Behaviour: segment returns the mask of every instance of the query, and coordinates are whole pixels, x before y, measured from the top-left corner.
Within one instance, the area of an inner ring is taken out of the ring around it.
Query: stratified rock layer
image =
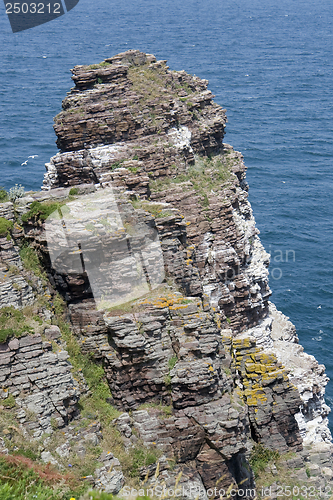
[[[298,455],[285,466],[299,468],[298,480],[307,480],[306,463],[318,468],[318,484],[330,484],[329,461],[332,454],[331,437],[327,427],[327,408],[324,402],[324,387],[327,381],[323,367],[303,353],[292,325],[269,302],[268,268],[269,256],[262,247],[249,201],[243,156],[223,141],[226,120],[225,111],[214,102],[206,80],[180,72],[170,71],[165,62],[138,51],[129,51],[92,66],[77,66],[72,70],[75,86],[63,101],[63,111],[54,119],[60,152],[48,163],[42,193],[31,194],[16,203],[15,212],[24,229],[16,224],[11,233],[15,243],[26,241],[36,249],[47,272],[50,283],[65,298],[72,327],[83,353],[91,356],[103,366],[106,379],[112,391],[112,403],[123,412],[114,422],[128,451],[139,442],[162,451],[163,455],[157,462],[141,469],[140,477],[152,485],[177,483],[202,489],[198,498],[206,500],[206,490],[219,484],[226,490],[232,485],[253,488],[253,475],[247,461],[255,442],[281,453],[292,451]],[[66,376],[65,392],[57,395],[56,406],[65,423],[74,412],[77,390],[70,387],[69,365],[64,366],[66,354],[46,352],[51,347],[46,343],[37,357],[41,373],[49,369],[46,365],[57,360],[57,376]],[[6,274],[14,265],[21,269],[15,246],[11,240],[0,238],[0,298],[5,305],[3,286],[15,290],[13,273]],[[118,492],[123,482],[122,471],[107,469],[119,462],[110,455],[103,458],[105,465],[96,472],[95,484],[106,491]],[[69,252],[63,239],[64,256],[60,266],[49,250],[56,239],[61,247],[62,232],[69,231],[65,216],[71,209],[77,212],[79,221],[73,232],[78,246]],[[84,205],[104,197],[110,189],[117,205],[118,226],[112,226],[105,202],[98,215],[89,220]],[[42,207],[36,203],[60,202],[54,210],[54,237],[50,243]],[[10,299],[13,307],[20,308],[33,299],[37,288],[21,282],[22,293]],[[93,290],[106,291],[109,282],[117,290],[118,302],[114,307],[106,307]],[[164,265],[164,273],[159,273],[155,258],[143,248],[147,227]],[[16,396],[15,360],[9,359],[5,379],[9,392]],[[9,203],[0,205],[0,216],[15,221],[13,206]],[[129,252],[128,261],[137,262],[131,269],[121,266],[121,247]],[[57,450],[58,455],[68,454],[67,440]],[[147,285],[141,294],[135,271]],[[153,267],[163,282],[151,281]],[[41,342],[35,335],[17,342]],[[34,398],[34,388],[27,385],[28,397]],[[314,446],[315,465],[311,461],[310,444]],[[12,352],[12,344],[5,344],[2,351]],[[55,333],[52,329],[46,333],[52,341]],[[45,391],[51,390],[47,375]],[[171,470],[169,462],[176,462],[175,471]],[[135,301],[127,297],[135,291]]]

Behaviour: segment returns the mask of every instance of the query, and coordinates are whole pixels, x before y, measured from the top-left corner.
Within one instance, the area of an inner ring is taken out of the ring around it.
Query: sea
[[[135,49],[154,54],[159,59],[168,60],[169,68],[188,72],[209,80],[215,101],[227,109],[228,120],[225,141],[243,153],[250,187],[249,196],[263,245],[271,255],[270,280],[273,303],[296,324],[299,339],[306,351],[326,366],[327,375],[331,378],[326,390],[326,402],[333,408],[333,118],[333,32],[331,0],[154,0],[80,0],[75,8],[60,18],[29,30],[12,34],[2,1],[0,7],[0,184],[7,189],[17,184],[37,191],[41,186],[46,162],[57,152],[52,118],[60,112],[62,100],[73,85],[70,71],[75,65],[97,63],[120,52]]]

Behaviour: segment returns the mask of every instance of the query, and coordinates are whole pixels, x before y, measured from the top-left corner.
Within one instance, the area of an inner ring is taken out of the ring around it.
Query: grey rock
[[[60,467],[60,465],[58,462],[53,456],[50,452],[46,451],[45,451],[41,453],[41,460],[45,463],[47,464],[50,463],[55,466]]]
[[[109,471],[108,467],[103,467],[95,471],[95,488],[101,491],[111,494],[118,494],[124,484],[125,480],[123,473],[121,471],[113,470]]]
[[[62,458],[68,458],[69,454],[71,450],[71,447],[68,441],[55,449],[56,453]]]
[[[44,335],[50,340],[55,340],[61,337],[61,332],[59,327],[55,325],[52,325],[44,330]]]

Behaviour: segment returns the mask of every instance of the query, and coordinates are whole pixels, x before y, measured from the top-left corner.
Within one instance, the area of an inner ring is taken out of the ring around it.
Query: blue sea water
[[[264,246],[272,254],[271,275],[272,300],[296,325],[300,339],[306,351],[325,364],[332,381],[327,386],[327,401],[333,408],[333,227],[333,181],[332,177],[333,145],[333,30],[330,0],[207,0],[159,1],[155,0],[80,0],[79,4],[69,13],[55,21],[21,33],[12,34],[3,4],[0,5],[0,184],[8,188],[19,182],[29,189],[38,189],[42,182],[45,164],[57,151],[53,129],[53,117],[61,110],[61,101],[72,86],[69,69],[78,64],[90,64],[132,48],[155,54],[159,59],[167,59],[171,69],[182,69],[208,79],[216,101],[226,108],[229,120],[225,140],[243,153],[248,170],[251,202]],[[20,165],[28,159],[27,165]]]

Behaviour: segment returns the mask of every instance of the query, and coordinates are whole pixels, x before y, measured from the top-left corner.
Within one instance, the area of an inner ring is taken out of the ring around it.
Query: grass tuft
[[[6,219],[2,217],[0,217],[0,236],[6,236],[11,233],[9,233],[10,229],[12,229],[13,225],[13,222]]]
[[[260,472],[264,471],[267,466],[271,463],[279,459],[279,451],[274,451],[264,447],[262,444],[258,443],[254,445],[252,450],[251,455],[249,462],[256,477]]]
[[[18,338],[24,335],[34,333],[34,329],[27,321],[27,319],[23,312],[23,311],[16,309],[12,306],[8,307],[0,308],[0,344],[5,343],[9,338],[14,337]]]

